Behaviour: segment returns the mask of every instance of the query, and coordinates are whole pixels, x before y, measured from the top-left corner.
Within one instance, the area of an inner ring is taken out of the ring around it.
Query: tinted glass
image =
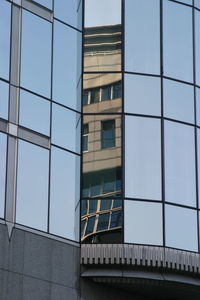
[[[121,192],[121,115],[84,115],[83,124],[88,124],[88,151],[83,152],[82,197],[92,197],[99,196],[108,198],[118,197]]]
[[[91,199],[93,200],[89,200],[89,213],[95,213],[97,211],[97,207],[98,201],[97,199]]]
[[[192,10],[190,7],[182,5],[170,1],[164,0],[164,30],[163,34],[164,52],[164,71],[165,75],[171,77],[180,79],[191,82],[193,81],[193,62],[192,23]]]
[[[158,245],[162,245],[163,241],[162,224],[162,204],[144,202],[132,201],[125,201],[125,242],[130,243],[149,244]]]
[[[200,192],[200,129],[197,129],[197,155],[198,161],[197,159],[198,174],[198,187]],[[200,201],[199,203],[199,209],[200,207]]]
[[[159,32],[160,24],[160,10],[159,12],[160,0],[153,0],[149,1],[143,0],[126,0],[125,3],[125,71],[132,71],[144,73],[159,74],[160,72],[160,30]]]
[[[196,121],[198,126],[200,126],[200,89],[198,88],[196,88]]]
[[[57,235],[65,237],[71,239],[75,240],[75,211],[76,195],[75,191],[79,188],[78,181],[76,180],[79,175],[79,173],[76,174],[76,156],[68,152],[62,150],[52,146],[51,161],[51,179],[50,214],[50,232]]]
[[[0,117],[6,119],[8,119],[8,109],[9,93],[9,85],[6,83],[2,81],[0,81]]]
[[[169,80],[164,80],[164,114],[166,117],[175,119],[187,122],[194,123],[194,88],[190,85],[188,85]]]
[[[52,9],[52,0],[33,0],[33,1],[38,3],[50,9]]]
[[[52,114],[52,141],[53,143],[70,150],[76,152],[77,148],[76,139],[76,134],[78,121],[79,116],[73,111],[67,109],[61,106],[54,104],[53,103]]]
[[[134,113],[152,115],[160,115],[161,111],[161,98],[160,83],[160,79],[153,77],[129,75],[127,74],[125,77],[125,111],[129,113]]]
[[[99,215],[98,223],[97,227],[97,231],[108,229],[109,221],[110,214],[103,214]]]
[[[181,124],[166,121],[165,124],[165,188],[165,197],[166,201],[187,205],[192,206],[196,206],[196,193],[195,170],[195,157],[194,134],[194,128]]]
[[[0,218],[4,218],[4,214],[5,196],[5,189],[6,171],[6,158],[7,140],[7,136],[4,134],[0,133],[0,158],[1,156],[0,165]]]
[[[148,199],[161,200],[161,143],[160,138],[161,134],[160,129],[160,120],[155,119],[136,117],[127,116],[125,125],[126,129],[125,136],[125,179],[126,177],[125,185],[125,189],[126,197]]]
[[[195,68],[196,74],[196,82],[199,86],[200,84],[200,13],[199,11],[195,11],[195,54],[196,70]],[[200,7],[200,2],[199,4],[199,9]]]
[[[46,97],[50,97],[51,66],[51,30],[52,26],[51,23],[33,14],[23,10],[22,21],[22,37],[21,70],[21,84],[22,86]]]
[[[21,89],[20,96],[20,119],[19,121],[20,125],[21,125],[49,136],[50,124],[50,103],[49,101],[35,95],[22,90]]]
[[[83,113],[100,113],[121,112],[122,108],[122,75],[119,73],[93,73],[84,75],[83,89]]]
[[[121,70],[121,51],[122,39],[121,16],[121,0],[85,0],[85,26],[84,47],[85,45],[84,54],[84,65],[85,71],[93,72],[94,71],[117,71]]]
[[[198,8],[200,8],[200,0],[194,0],[194,5]],[[188,1],[189,1],[190,0],[188,0]]]
[[[165,217],[166,239],[166,246],[178,248],[187,250],[196,251],[198,250],[197,231],[197,212],[194,210],[178,207],[167,205],[165,207]]]
[[[0,72],[0,77],[2,77],[6,79],[9,79],[9,69],[10,49],[10,33],[11,13],[11,8],[10,4],[6,1],[0,1],[0,67],[1,65]]]
[[[79,1],[75,0],[54,0],[54,13],[55,17],[75,27],[77,27],[77,13],[78,5]]]
[[[48,201],[48,188],[49,166],[49,151],[26,142],[20,141],[19,140],[18,158],[17,189],[16,219],[16,222],[27,226],[46,231],[47,229]]]
[[[87,226],[86,230],[86,234],[92,233],[93,232],[96,218],[94,215],[94,217],[88,218]]]
[[[77,107],[77,92],[76,88],[77,84],[77,79],[80,75],[80,65],[77,69],[77,57],[81,55],[77,53],[77,36],[81,34],[75,30],[59,22],[55,21],[54,24],[54,40],[53,76],[53,96],[54,100],[63,104],[69,107],[76,109]],[[78,74],[76,73],[78,69]]]
[[[111,217],[110,228],[112,228],[122,226],[122,211],[116,211],[112,213]]]

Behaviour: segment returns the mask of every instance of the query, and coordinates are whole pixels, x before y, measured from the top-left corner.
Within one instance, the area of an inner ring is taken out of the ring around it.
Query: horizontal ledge
[[[191,273],[200,274],[200,254],[192,252],[164,247],[143,245],[123,244],[81,244],[81,264],[89,266],[90,265],[114,265],[142,267],[161,268],[176,271],[187,272]]]

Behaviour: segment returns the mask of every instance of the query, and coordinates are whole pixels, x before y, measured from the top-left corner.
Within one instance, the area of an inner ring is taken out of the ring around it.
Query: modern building
[[[84,300],[121,299],[144,300],[156,299],[169,300],[200,299],[200,119],[200,0],[0,0],[0,300]]]

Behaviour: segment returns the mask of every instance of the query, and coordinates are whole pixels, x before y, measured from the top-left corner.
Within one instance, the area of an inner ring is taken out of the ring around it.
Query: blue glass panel
[[[67,106],[76,109],[77,107],[77,89],[76,91],[77,83],[77,79],[80,75],[80,63],[77,69],[77,59],[81,56],[81,52],[77,53],[77,36],[81,36],[81,34],[75,30],[59,22],[55,21],[54,24],[54,46],[53,75],[53,99],[56,101],[66,105]]]
[[[65,237],[70,239],[75,240],[75,220],[76,192],[79,188],[79,181],[76,179],[81,175],[78,173],[76,173],[76,156],[66,151],[64,151],[55,147],[52,147],[51,162],[51,187],[50,210],[50,232],[57,235]]]
[[[1,133],[0,134],[0,159],[1,157],[0,164],[0,218],[4,218],[4,214],[5,198],[5,189],[6,171],[6,157],[7,141],[7,137],[5,134]]]
[[[0,81],[0,117],[6,119],[8,119],[8,111],[9,95],[9,85],[6,83],[2,81]]]
[[[50,102],[47,100],[42,99],[44,98],[39,97],[25,91],[21,90],[20,95],[20,119],[19,121],[20,125],[21,125],[49,136],[50,124]]]
[[[49,151],[40,147],[34,145],[23,141],[19,141],[18,158],[17,188],[16,218],[17,223],[45,231],[47,230],[48,202],[48,188],[49,166]]]
[[[10,33],[11,13],[11,4],[6,1],[0,1],[0,77],[2,77],[6,79],[9,79],[9,68],[10,50]]]
[[[22,19],[22,37],[21,70],[21,85],[26,88],[37,93],[50,98],[51,69],[51,31],[52,27],[51,23],[33,14],[23,10]]]

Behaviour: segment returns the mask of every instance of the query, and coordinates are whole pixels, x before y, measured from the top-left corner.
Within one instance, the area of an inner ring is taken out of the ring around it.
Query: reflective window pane
[[[10,51],[10,37],[11,9],[11,4],[6,1],[0,1],[0,67],[0,77],[2,77],[6,79],[9,79],[9,69]]]
[[[21,70],[21,84],[22,86],[46,97],[50,97],[51,68],[51,30],[52,26],[51,23],[33,14],[23,10],[22,21],[22,37]]]
[[[110,228],[114,228],[117,227],[122,226],[122,211],[114,211],[116,212],[112,212],[111,217]]]
[[[81,175],[78,172],[76,175],[76,156],[66,151],[64,151],[55,147],[52,147],[51,160],[51,183],[50,206],[50,232],[54,234],[68,238],[74,240],[75,238],[75,227],[76,223],[75,221],[76,191],[79,187],[77,178]]]
[[[20,117],[19,121],[20,125],[21,125],[49,136],[50,124],[50,103],[49,101],[35,95],[22,90],[20,92]]]
[[[121,14],[121,0],[85,0],[85,20],[84,53],[84,67],[85,71],[93,72],[108,71],[121,71],[121,57],[122,37]]]
[[[166,246],[178,248],[193,251],[198,251],[197,230],[197,212],[194,210],[178,207],[169,205],[165,205],[165,217],[166,239]]]
[[[193,54],[192,27],[192,10],[190,7],[182,5],[169,1],[164,0],[164,22],[163,26],[164,30],[163,34],[164,52],[164,74],[167,76],[191,82],[193,81]]]
[[[198,174],[198,188],[200,192],[200,129],[197,128],[197,155],[198,161],[197,159]],[[200,201],[199,202],[199,209],[200,207]],[[199,199],[200,200],[200,196]]]
[[[181,124],[166,121],[165,124],[165,184],[165,200],[170,202],[182,204],[192,206],[196,206],[196,193],[195,170],[195,156],[194,133],[194,128]]]
[[[121,112],[122,108],[122,77],[121,73],[91,73],[84,75],[83,89],[83,112],[86,113],[100,113]]]
[[[52,0],[31,0],[38,3],[50,9],[52,9]]]
[[[163,237],[162,228],[163,224],[162,219],[162,204],[134,201],[127,201],[126,199],[125,204],[125,221],[124,219],[125,225],[125,242],[128,243],[151,244],[156,245],[162,245],[163,241]]]
[[[78,148],[77,150],[76,138],[77,126],[80,127],[80,122],[78,122],[80,117],[80,116],[74,112],[63,107],[55,104],[53,104],[52,109],[52,142],[55,144],[75,152],[79,150]],[[81,136],[77,132],[77,137]]]
[[[110,199],[104,199],[106,200],[102,199],[100,201],[100,209],[101,211],[106,210],[112,209],[111,208],[112,200]]]
[[[82,190],[82,197],[89,197],[102,196],[108,198],[118,197],[121,193],[121,115],[85,115],[83,121],[83,126],[87,124],[88,126],[88,150],[83,152],[83,157]]]
[[[196,121],[198,126],[200,126],[200,89],[198,88],[196,88]]]
[[[49,166],[49,151],[26,142],[19,140],[18,159],[17,187],[16,219],[16,222],[24,225],[45,231],[47,230],[48,201],[48,188]]]
[[[121,0],[100,0],[102,1],[96,0],[85,0],[85,26],[88,27],[94,27],[108,25],[113,25],[121,23]]]
[[[129,113],[143,114],[152,115],[161,115],[161,98],[160,83],[160,79],[153,77],[129,75],[127,74],[125,77],[125,111]]]
[[[93,233],[94,229],[95,222],[96,218],[95,216],[88,218],[86,231],[86,235],[92,233]]]
[[[88,201],[89,203],[89,214],[94,213],[98,210],[97,209],[98,199],[93,199]]]
[[[2,81],[0,81],[0,117],[6,119],[8,119],[8,111],[9,95],[9,85],[6,83]]]
[[[77,12],[79,0],[54,0],[54,13],[55,17],[63,21],[68,24],[73,25],[71,26],[77,27]]]
[[[136,117],[127,116],[125,126],[126,130],[125,135],[125,179],[126,177],[125,186],[125,191],[126,197],[148,199],[161,200],[161,143],[160,138],[161,134],[160,129],[160,120],[155,119]]]
[[[99,215],[97,229],[97,231],[104,230],[108,229],[109,221],[110,214],[108,212],[107,214],[103,214]]]
[[[125,3],[125,71],[132,71],[144,73],[157,74],[161,73],[160,72],[160,10],[159,12],[160,0],[153,0],[149,1],[143,0],[126,0]]]
[[[164,80],[164,113],[165,117],[171,118],[187,122],[194,123],[194,90],[193,86],[184,84],[169,80]]]
[[[58,102],[64,104],[69,107],[76,109],[77,107],[77,93],[76,89],[77,83],[77,79],[80,75],[80,65],[77,69],[77,57],[81,55],[77,53],[77,36],[81,34],[77,31],[59,22],[55,21],[54,24],[54,33],[53,72],[53,99]],[[78,74],[76,73],[78,69]]]
[[[194,3],[195,7],[200,8],[200,0],[194,0]],[[188,0],[188,1],[189,1],[190,0]]]
[[[196,74],[196,82],[199,86],[200,84],[200,11],[196,11],[195,9],[195,60],[196,66],[195,70]],[[200,5],[199,3],[199,7],[200,9]]]
[[[1,133],[0,134],[0,156],[1,160],[0,161],[0,218],[4,218],[4,214],[5,198],[5,190],[6,172],[6,159],[7,141],[7,137],[5,134]]]

